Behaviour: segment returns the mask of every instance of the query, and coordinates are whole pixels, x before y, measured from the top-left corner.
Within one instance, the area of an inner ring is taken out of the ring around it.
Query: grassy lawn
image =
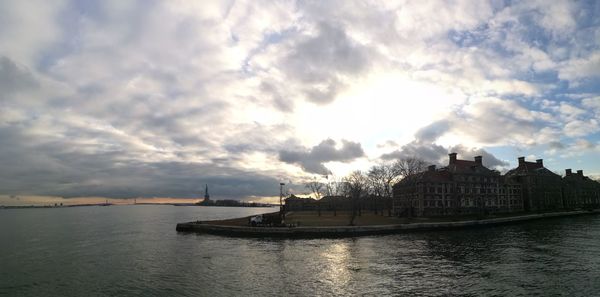
[[[237,218],[232,219],[222,220],[207,221],[207,223],[214,225],[218,225],[235,226],[248,226],[249,218],[249,216],[245,217]]]
[[[488,218],[513,216],[522,215],[522,213],[503,214],[493,215],[489,215],[485,217],[479,217],[476,215],[462,215],[450,216],[428,217],[419,217],[407,218],[403,217],[387,216],[387,212],[384,212],[385,215],[375,214],[371,211],[363,211],[361,216],[357,216],[354,221],[354,225],[358,226],[377,225],[400,224],[409,223],[432,222],[446,222],[472,220]],[[350,222],[351,212],[347,211],[344,212],[338,211],[335,217],[332,212],[322,211],[320,217],[317,211],[296,211],[286,215],[286,223],[299,223],[300,226],[348,226]]]
[[[295,223],[300,225],[298,226],[345,226],[349,225],[351,217],[351,211],[338,211],[336,216],[334,216],[333,212],[326,211],[322,211],[320,217],[317,211],[297,211],[290,214],[286,215],[286,223]],[[358,226],[371,225],[379,225],[404,223],[407,220],[403,218],[383,216],[379,214],[375,214],[371,211],[363,211],[361,216],[357,216],[355,219],[354,224]]]

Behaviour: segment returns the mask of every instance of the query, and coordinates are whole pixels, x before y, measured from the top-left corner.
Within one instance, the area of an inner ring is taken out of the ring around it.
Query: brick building
[[[518,158],[518,166],[503,175],[482,165],[482,156],[475,157],[473,161],[456,159],[456,153],[450,153],[447,167],[437,169],[433,164],[427,171],[408,176],[393,186],[393,209],[395,214],[401,216],[430,216],[460,214],[485,214],[498,212],[549,211],[567,209],[596,208],[600,207],[600,183],[583,175],[583,170],[578,170],[575,174],[568,168],[564,178],[543,166],[543,160],[539,159],[534,162],[527,162],[524,157]]]
[[[571,169],[566,169],[565,176],[563,179],[563,194],[565,202],[567,208],[597,208],[600,204],[600,184],[597,182],[592,180],[588,177],[583,175],[583,170],[578,170],[577,173],[572,173]]]
[[[523,207],[525,211],[541,211],[562,209],[565,207],[562,195],[562,191],[563,183],[560,175],[556,174],[544,167],[543,163],[543,159],[539,159],[534,162],[525,161],[525,157],[518,157],[518,167],[508,171],[505,175],[505,179],[521,185],[523,197]]]
[[[482,165],[482,156],[476,156],[473,161],[467,160],[459,160],[456,153],[450,153],[447,167],[436,169],[435,165],[429,166],[428,170],[405,178],[393,186],[393,209],[395,214],[401,216],[428,216],[458,214],[484,214],[498,212],[523,211],[523,204],[520,185],[511,180],[507,180],[497,172]]]

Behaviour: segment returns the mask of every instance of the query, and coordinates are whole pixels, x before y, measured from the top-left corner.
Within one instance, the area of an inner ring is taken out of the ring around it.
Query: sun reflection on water
[[[328,283],[334,291],[340,292],[344,290],[351,279],[351,266],[349,266],[351,261],[350,248],[348,242],[337,242],[328,246],[319,256],[323,259],[324,267],[320,274],[320,278]]]

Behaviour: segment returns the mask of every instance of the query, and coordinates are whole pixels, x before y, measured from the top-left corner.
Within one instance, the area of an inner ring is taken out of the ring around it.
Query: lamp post
[[[285,185],[284,183],[280,183],[280,214],[283,220],[284,218],[285,220],[285,214],[283,208],[283,186]]]

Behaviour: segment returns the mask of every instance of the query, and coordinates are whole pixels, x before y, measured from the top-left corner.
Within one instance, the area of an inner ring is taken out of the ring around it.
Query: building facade
[[[566,169],[564,178],[563,179],[563,194],[565,202],[567,208],[596,208],[600,206],[600,183],[592,180],[588,177],[583,175],[583,170],[578,170],[577,173],[572,173],[572,169]]]
[[[434,165],[428,167],[427,171],[406,177],[393,187],[393,210],[396,215],[403,216],[429,216],[467,214],[484,214],[500,212],[523,211],[523,204],[520,185],[511,180],[507,180],[498,172],[483,166],[481,156],[475,157],[473,161],[467,160],[459,160],[456,153],[450,153],[447,167],[437,169]]]
[[[518,157],[518,167],[508,171],[505,175],[506,179],[521,185],[523,197],[523,207],[525,211],[544,211],[561,209],[565,208],[562,192],[563,185],[561,176],[556,174],[544,167],[543,163],[543,159],[539,159],[534,162],[527,162],[524,157]]]
[[[583,170],[578,170],[576,174],[567,168],[564,178],[544,167],[543,160],[539,159],[534,162],[527,162],[524,157],[518,158],[518,166],[503,175],[482,165],[482,156],[475,157],[473,161],[457,159],[456,153],[450,153],[447,167],[437,169],[433,164],[427,171],[408,176],[393,186],[393,212],[399,216],[432,216],[466,214],[483,214],[528,211],[532,212],[568,209],[588,209],[600,207],[600,183],[583,175]]]

